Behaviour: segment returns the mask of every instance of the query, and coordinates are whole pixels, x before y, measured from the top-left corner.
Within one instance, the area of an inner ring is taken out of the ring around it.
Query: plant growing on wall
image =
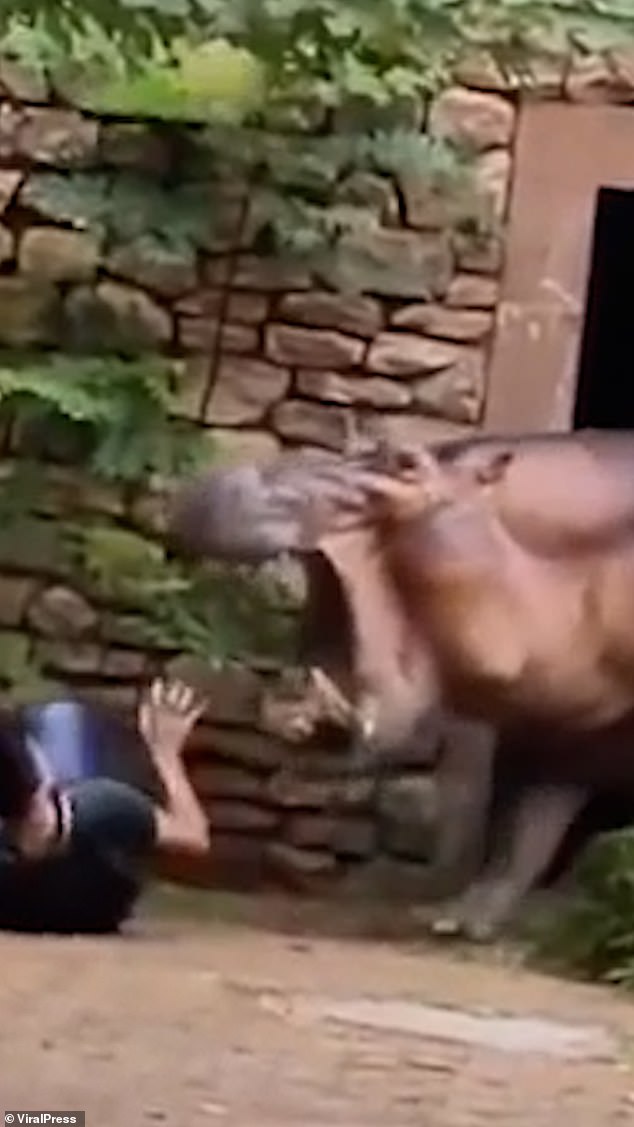
[[[114,610],[130,644],[162,650],[185,652],[221,663],[264,652],[288,657],[290,640],[289,602],[279,584],[248,572],[195,566],[169,559],[160,541],[138,531],[130,515],[134,502],[156,479],[165,486],[209,458],[209,442],[194,426],[175,419],[169,364],[156,358],[127,361],[101,357],[22,356],[0,366],[0,425],[7,443],[21,456],[12,464],[6,462],[0,485],[0,561],[3,566],[28,565],[29,557],[41,557],[51,572],[83,591],[90,600]],[[50,460],[51,456],[70,465],[84,497],[101,487],[120,488],[120,515],[109,520],[88,512],[51,517]],[[24,637],[4,634],[0,637],[3,677],[21,696],[45,689],[40,672],[28,655]]]
[[[379,41],[381,54],[388,57],[395,33],[414,30],[412,49],[432,71],[466,45],[476,44],[499,51],[518,48],[524,52],[535,45],[556,46],[558,42],[572,40],[592,50],[630,35],[634,18],[629,0],[398,0],[377,0],[371,7],[360,0],[338,3],[334,0],[261,0],[143,0],[33,0],[0,3],[0,30],[12,30],[17,22],[39,26],[61,50],[75,45],[77,35],[83,35],[87,20],[109,38],[132,66],[152,52],[159,41],[168,44],[183,34],[211,36],[220,33],[251,48],[285,70],[299,60],[303,71],[318,71],[330,43],[334,49],[343,37],[374,49]],[[324,52],[320,57],[313,48],[316,29]],[[330,40],[324,40],[322,29],[327,24]]]
[[[397,179],[415,172],[440,193],[455,193],[455,221],[475,231],[491,228],[492,221],[476,200],[467,175],[466,156],[422,136],[415,106],[448,82],[462,53],[475,49],[492,54],[503,68],[523,73],[532,56],[574,46],[588,51],[634,36],[634,14],[627,0],[377,0],[370,6],[363,0],[154,0],[55,4],[34,0],[8,22],[5,48],[29,65],[45,70],[66,89],[69,69],[86,107],[119,115],[212,125],[200,139],[223,186],[229,178],[249,185],[251,193],[237,226],[258,235],[270,249],[311,258],[327,282],[357,289],[368,265],[355,245],[352,267],[339,263],[347,240],[372,222],[367,203],[341,198],[340,186],[351,171],[370,171]]]

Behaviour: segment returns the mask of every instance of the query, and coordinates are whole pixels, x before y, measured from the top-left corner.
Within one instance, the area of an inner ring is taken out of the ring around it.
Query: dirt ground
[[[135,1127],[157,1122],[176,1127],[407,1127],[557,1127],[566,1122],[582,1127],[634,1123],[634,1003],[608,991],[535,975],[517,967],[509,953],[472,955],[430,947],[419,937],[362,938],[362,928],[342,925],[337,936],[325,934],[332,909],[312,910],[278,902],[163,894],[143,912],[127,937],[102,941],[0,937],[3,966],[0,988],[4,1033],[0,1040],[0,1110],[85,1110],[88,1127]],[[521,1024],[517,1019],[538,1019],[542,1025]]]

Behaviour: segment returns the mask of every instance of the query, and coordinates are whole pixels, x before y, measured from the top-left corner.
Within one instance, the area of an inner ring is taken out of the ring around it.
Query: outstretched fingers
[[[196,719],[204,712],[206,705],[206,698],[198,693],[189,685],[179,680],[170,680],[159,677],[152,682],[149,691],[149,699],[152,706],[156,711],[167,712],[183,719]]]

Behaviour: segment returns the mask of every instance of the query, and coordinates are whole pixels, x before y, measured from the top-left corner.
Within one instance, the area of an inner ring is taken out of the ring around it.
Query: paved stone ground
[[[135,1127],[156,1122],[175,1127],[414,1127],[562,1127],[603,1127],[634,1122],[634,1005],[610,992],[535,975],[487,955],[466,961],[463,954],[430,948],[419,940],[327,938],[304,911],[261,904],[227,911],[226,901],[210,898],[202,916],[152,909],[124,939],[97,941],[0,937],[0,1002],[4,1031],[0,1041],[0,1110],[86,1109],[88,1127]],[[513,1018],[543,1020],[540,1028],[516,1024]]]

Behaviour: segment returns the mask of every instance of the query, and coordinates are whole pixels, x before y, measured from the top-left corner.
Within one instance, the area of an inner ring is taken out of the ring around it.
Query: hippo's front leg
[[[479,872],[484,860],[485,843],[492,792],[496,731],[488,725],[449,715],[443,725],[442,748],[436,774],[438,790],[438,808],[436,841],[424,889],[424,895],[430,899],[444,898],[455,894],[473,881]]]
[[[585,788],[574,786],[543,785],[530,787],[523,791],[511,813],[508,835],[501,842],[481,877],[455,905],[434,921],[433,930],[438,935],[463,935],[472,941],[485,942],[491,941],[512,916],[525,896],[546,872],[572,823],[583,808],[589,796]]]

